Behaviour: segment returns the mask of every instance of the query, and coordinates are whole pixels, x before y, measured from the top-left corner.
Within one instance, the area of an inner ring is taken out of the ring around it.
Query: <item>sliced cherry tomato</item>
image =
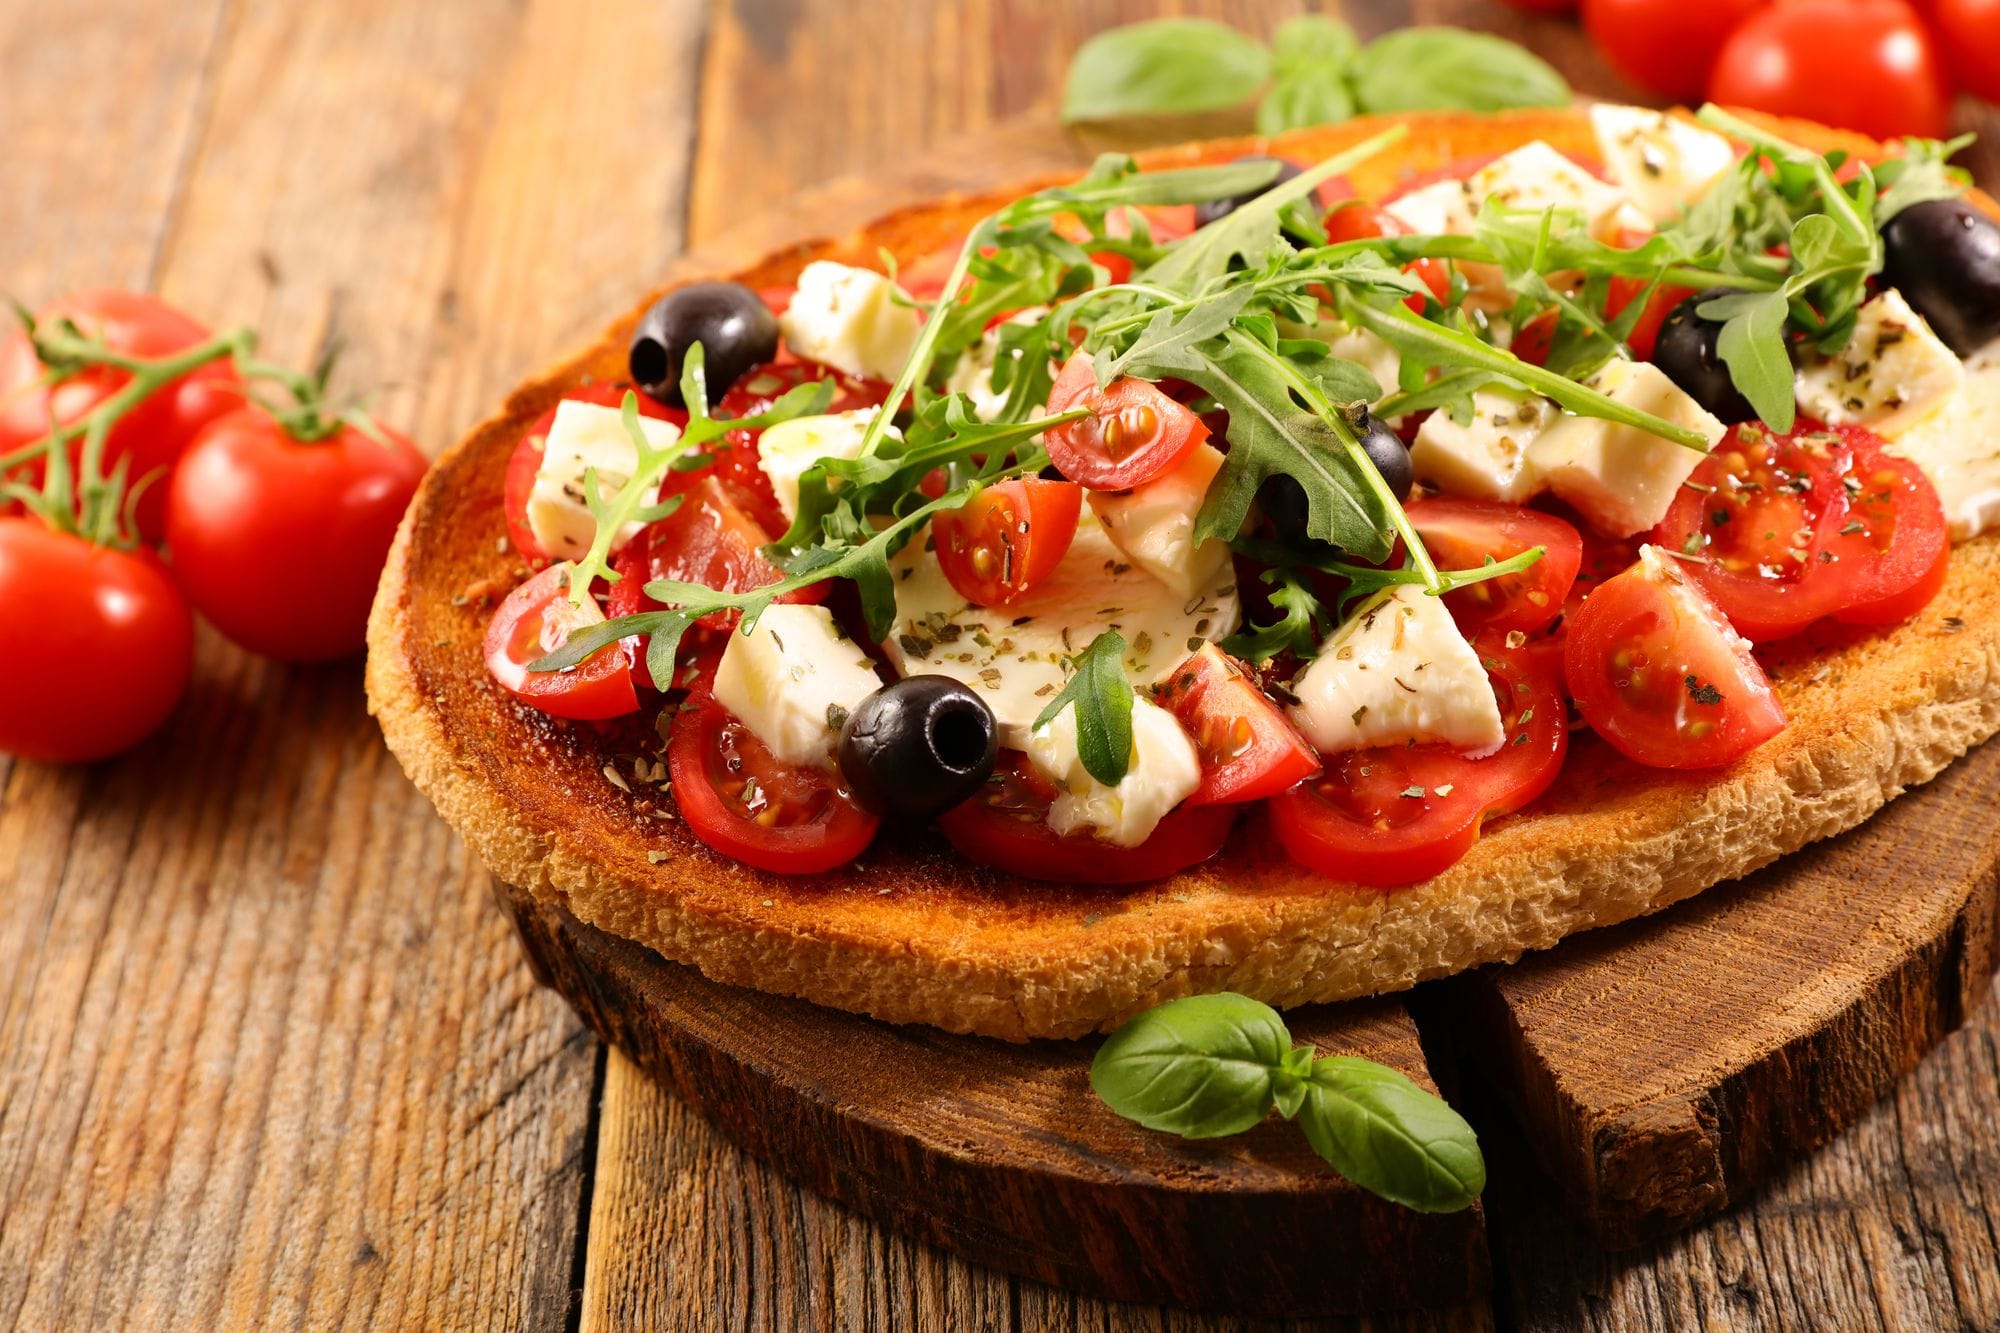
[[[611,564],[620,578],[611,585],[606,611],[613,618],[662,607],[642,590],[649,580],[662,580],[698,584],[721,591],[742,592],[781,581],[784,574],[761,554],[771,537],[736,501],[720,478],[705,470],[685,475],[696,479],[680,492],[680,502],[672,513],[651,524],[621,549]],[[695,621],[697,627],[727,631],[741,616],[736,611],[717,611]],[[816,602],[823,599],[830,585],[821,582],[782,596],[777,600],[788,602]]]
[[[1099,390],[1089,354],[1078,352],[1065,364],[1053,387],[1047,408],[1051,416],[1084,406],[1092,415],[1047,431],[1044,438],[1052,461],[1068,479],[1095,490],[1119,490],[1133,488],[1167,471],[1207,438],[1210,430],[1200,417],[1148,382],[1125,376]]]
[[[1084,833],[1059,836],[1048,825],[1049,808],[1056,794],[1019,752],[1003,752],[994,773],[977,795],[937,817],[938,828],[962,855],[1006,873],[1037,880],[1093,885],[1123,885],[1168,877],[1208,859],[1221,849],[1235,820],[1235,806],[1184,804],[1168,814],[1145,842],[1134,848],[1119,847]]]
[[[1446,594],[1444,603],[1467,634],[1487,628],[1533,632],[1549,624],[1562,612],[1582,560],[1583,541],[1576,528],[1559,517],[1505,503],[1434,497],[1408,503],[1406,511],[1440,569],[1477,569],[1487,557],[1502,561],[1539,545],[1545,554],[1524,571],[1479,582]]]
[[[1341,242],[1405,234],[1406,230],[1389,214],[1372,204],[1357,201],[1342,204],[1326,215],[1325,223],[1330,241]],[[1405,265],[1403,270],[1421,280],[1439,302],[1447,301],[1450,293],[1450,274],[1447,262],[1434,258],[1422,258]],[[1426,304],[1423,297],[1413,294],[1403,301],[1414,313],[1422,314]]]
[[[1619,318],[1634,301],[1644,294],[1646,303],[1626,338],[1626,344],[1637,359],[1650,362],[1654,353],[1659,332],[1666,319],[1678,305],[1693,293],[1693,289],[1665,283],[1653,284],[1643,277],[1617,276],[1609,280],[1606,298],[1606,316],[1611,319]],[[1629,249],[1644,240],[1643,236],[1628,232],[1621,235]]]
[[[1940,139],[1949,132],[1953,94],[1943,58],[1920,15],[1903,0],[1786,0],[1751,16],[1730,34],[1717,59],[1706,89],[1710,101],[1856,130],[1881,140],[1910,135]]]
[[[1290,856],[1303,866],[1342,882],[1389,888],[1428,879],[1458,862],[1477,840],[1483,820],[1518,810],[1546,790],[1559,771],[1567,748],[1567,713],[1561,687],[1561,667],[1546,640],[1511,648],[1506,634],[1490,630],[1473,641],[1488,669],[1509,739],[1498,751],[1476,760],[1439,744],[1376,747],[1327,757],[1327,771],[1274,798],[1269,806],[1275,834]]]
[[[1514,333],[1508,350],[1521,361],[1537,366],[1546,366],[1552,352],[1559,321],[1559,312],[1553,308],[1538,313],[1527,320]]]
[[[137,500],[136,519],[140,533],[153,542],[164,533],[166,477],[162,474],[206,423],[244,405],[241,383],[232,361],[225,358],[206,364],[155,391],[120,418],[108,433],[102,465],[107,476],[121,460],[129,459],[128,480],[133,485],[152,478]],[[43,382],[48,369],[40,362],[25,331],[17,330],[0,342],[0,456],[47,437],[52,422],[68,425],[101,403],[130,381],[129,372],[106,367],[89,368],[50,385]],[[116,353],[153,360],[187,350],[209,338],[209,331],[186,314],[150,295],[117,289],[79,292],[45,306],[35,317],[46,327],[66,318]],[[28,484],[38,486],[44,475],[39,461],[21,470]],[[69,446],[73,465],[82,452],[80,439]]]
[[[1582,544],[1582,554],[1576,577],[1564,606],[1564,616],[1572,615],[1594,590],[1631,567],[1637,558],[1639,543],[1631,538],[1605,536],[1564,510],[1563,516],[1579,534]]]
[[[630,671],[634,648],[626,639],[608,644],[568,671],[530,672],[529,664],[563,646],[574,631],[606,619],[594,600],[587,597],[580,608],[570,602],[565,569],[554,566],[532,576],[505,599],[489,624],[483,646],[487,667],[494,680],[517,698],[552,716],[581,720],[602,720],[635,712],[639,706]]]
[[[1614,70],[1659,96],[1693,103],[1701,98],[1719,53],[1735,28],[1770,0],[1581,0],[1582,21],[1594,45]]]
[[[1846,427],[1836,430],[1853,450],[1853,467],[1842,479],[1846,497],[1845,520],[1827,535],[1814,560],[1847,570],[1843,605],[1833,613],[1842,622],[1860,625],[1887,625],[1905,621],[1927,605],[1943,585],[1949,569],[1950,544],[1941,502],[1932,483],[1912,461],[1884,453],[1880,439],[1859,428]]]
[[[1633,568],[1602,585],[1567,621],[1564,664],[1569,690],[1582,716],[1608,743],[1628,757],[1648,766],[1678,769],[1707,768],[1732,762],[1784,729],[1785,714],[1748,642],[1732,630],[1716,604],[1687,573],[1691,566],[1652,549]]]
[[[551,407],[531,424],[517,442],[509,461],[503,484],[503,506],[508,535],[517,552],[534,568],[547,563],[550,557],[536,540],[527,518],[527,503],[542,462],[547,434],[552,427],[557,408]],[[620,406],[630,386],[605,381],[572,388],[563,399],[612,407]],[[635,395],[640,414],[684,427],[688,418],[684,411],[663,406],[642,392]]]
[[[667,755],[675,800],[690,829],[712,850],[754,868],[784,874],[818,874],[848,863],[871,843],[880,821],[855,804],[833,771],[779,761],[732,713],[704,693],[687,699],[676,715]]]
[[[1155,690],[1155,702],[1174,713],[1195,744],[1203,766],[1202,784],[1187,801],[1192,805],[1248,802],[1277,795],[1321,770],[1316,753],[1259,685],[1251,671],[1212,643],[1205,643],[1175,668]]]
[[[1082,504],[1082,488],[1071,482],[1019,477],[984,488],[960,509],[941,512],[930,523],[939,564],[955,591],[977,605],[995,607],[1011,605],[1033,591],[1059,566],[1075,535]]]

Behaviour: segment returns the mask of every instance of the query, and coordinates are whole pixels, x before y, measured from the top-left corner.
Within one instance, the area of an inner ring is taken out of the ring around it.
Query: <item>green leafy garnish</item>
[[[1284,22],[1273,34],[1272,86],[1256,107],[1256,124],[1259,134],[1276,134],[1295,127],[1339,124],[1356,114],[1356,99],[1344,76],[1361,47],[1351,27],[1341,20],[1323,15],[1305,15]]]
[[[1087,773],[1105,786],[1116,786],[1128,772],[1133,752],[1132,712],[1135,694],[1124,670],[1125,642],[1116,630],[1101,632],[1075,660],[1074,669],[1062,689],[1038,715],[1033,725],[1037,730],[1051,723],[1065,708],[1075,707],[1079,757]]]
[[[1369,114],[1435,109],[1490,111],[1519,107],[1564,106],[1572,100],[1569,87],[1553,67],[1522,47],[1497,36],[1444,26],[1398,28],[1373,41],[1357,55],[1350,73],[1357,104]]]
[[[1170,18],[1138,22],[1096,34],[1078,49],[1067,74],[1062,119],[1072,122],[1173,112],[1190,113],[1227,108],[1247,101],[1265,84],[1271,69],[1271,54],[1260,42],[1221,22],[1196,18]]]
[[[1298,1121],[1314,1151],[1348,1180],[1390,1201],[1424,1212],[1453,1212],[1470,1206],[1483,1190],[1487,1173],[1474,1131],[1450,1106],[1393,1068],[1353,1056],[1321,1056],[1312,1047],[1294,1047],[1283,1018],[1270,1006],[1235,993],[1222,993],[1178,999],[1141,1014],[1106,1039],[1091,1064],[1091,1087],[1114,1112],[1151,1129],[1191,1138],[1225,1137],[1254,1128],[1275,1108],[1284,1119]]]

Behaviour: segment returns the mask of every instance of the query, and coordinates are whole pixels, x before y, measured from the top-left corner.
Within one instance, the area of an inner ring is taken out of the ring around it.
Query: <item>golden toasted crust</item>
[[[589,351],[515,391],[505,409],[440,458],[400,529],[373,611],[367,681],[372,708],[406,771],[500,878],[561,903],[586,922],[643,943],[712,977],[880,1017],[1011,1039],[1084,1035],[1174,995],[1229,989],[1285,1006],[1379,993],[1552,945],[1569,933],[1652,912],[1857,823],[2000,728],[2000,537],[1958,547],[1947,587],[1918,619],[1887,634],[1825,638],[1796,646],[1771,663],[1792,725],[1730,769],[1686,775],[1639,767],[1582,736],[1555,787],[1525,813],[1492,823],[1466,859],[1430,883],[1388,892],[1332,884],[1285,861],[1254,814],[1215,861],[1166,881],[1124,890],[1026,883],[966,863],[931,835],[886,836],[853,867],[798,879],[758,872],[706,851],[673,814],[672,799],[634,775],[633,757],[656,752],[652,734],[565,727],[513,703],[487,679],[479,648],[491,607],[523,573],[504,542],[501,476],[522,427],[582,380],[616,375],[639,306]],[[1540,138],[1580,155],[1594,151],[1581,112],[1407,118],[1414,131],[1392,156],[1355,172],[1356,189],[1373,198],[1402,176]],[[794,247],[732,276],[755,287],[785,284],[812,258],[871,263],[881,247],[908,261],[951,241],[1000,202],[1049,182],[1032,180],[980,197],[951,197],[891,215],[852,237]],[[1147,156],[1150,167],[1220,159],[1257,148],[1321,159],[1381,128],[1360,122],[1279,139],[1192,145]],[[1780,130],[1815,147],[1879,153],[1870,140],[1786,122]]]

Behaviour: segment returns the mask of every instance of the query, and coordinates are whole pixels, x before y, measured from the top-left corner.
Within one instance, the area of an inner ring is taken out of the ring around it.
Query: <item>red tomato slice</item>
[[[565,570],[553,566],[529,578],[505,599],[489,624],[484,643],[485,662],[493,679],[517,698],[552,716],[581,720],[603,720],[637,711],[638,701],[631,676],[632,646],[626,639],[604,646],[569,671],[531,672],[528,664],[561,647],[575,631],[606,619],[594,600],[587,598],[580,608],[569,601]]]
[[[1531,509],[1502,503],[1435,497],[1408,503],[1406,511],[1440,569],[1477,569],[1488,556],[1501,561],[1539,545],[1545,554],[1525,571],[1476,583],[1447,594],[1444,600],[1460,627],[1469,634],[1486,628],[1533,632],[1549,624],[1561,613],[1581,564],[1583,543],[1577,529],[1560,518]]]
[[[1846,427],[1836,431],[1853,449],[1853,467],[1842,479],[1846,500],[1845,521],[1828,533],[1816,559],[1846,570],[1845,604],[1833,614],[1842,622],[1867,626],[1895,624],[1911,617],[1929,603],[1943,585],[1949,569],[1950,544],[1941,502],[1930,480],[1910,461],[1885,453],[1879,438],[1860,428]]]
[[[780,762],[733,714],[705,694],[684,702],[676,716],[667,754],[675,799],[691,830],[711,849],[753,868],[788,874],[817,874],[848,863],[871,843],[880,821],[855,805],[832,771]]]
[[[644,584],[655,579],[698,584],[721,591],[741,592],[779,582],[785,575],[760,552],[771,537],[733,498],[720,478],[705,470],[687,475],[694,478],[674,512],[651,524],[620,551],[611,564],[619,579],[611,585],[606,608],[612,618],[663,607],[644,592]],[[716,611],[695,622],[698,627],[726,631],[741,618],[737,611]],[[779,597],[780,602],[817,602],[825,597],[829,585],[822,582]]]
[[[931,524],[938,563],[955,590],[974,604],[992,607],[1012,605],[1032,591],[1058,567],[1074,539],[1082,504],[1082,488],[1071,482],[1020,477],[984,488],[960,509],[938,513]]]
[[[503,486],[504,514],[509,538],[518,553],[534,568],[548,563],[550,556],[537,543],[527,519],[526,506],[543,459],[546,437],[553,424],[556,408],[552,407],[533,422],[518,441],[508,463]],[[606,381],[577,387],[564,395],[564,399],[618,408],[630,386]],[[688,417],[684,411],[668,408],[642,393],[636,393],[639,412],[645,416],[685,426]]]
[[[1054,793],[1019,752],[1005,752],[986,786],[975,796],[937,817],[937,827],[962,855],[1000,871],[1030,879],[1088,885],[1122,885],[1164,878],[1208,859],[1221,849],[1234,822],[1235,806],[1183,804],[1167,815],[1146,841],[1134,849],[1116,846],[1082,833],[1060,837],[1046,823]]]
[[[1335,243],[1407,234],[1407,230],[1391,216],[1373,204],[1355,201],[1341,204],[1326,215],[1325,224],[1330,241]],[[1446,261],[1433,258],[1422,258],[1405,265],[1403,270],[1421,280],[1439,302],[1447,301],[1450,293],[1450,272]],[[1423,296],[1412,294],[1403,303],[1415,313],[1422,314],[1426,304]]]
[[[1289,855],[1307,868],[1342,882],[1389,888],[1428,879],[1459,861],[1477,840],[1483,820],[1516,811],[1545,791],[1558,774],[1567,746],[1566,709],[1562,693],[1560,665],[1546,641],[1509,649],[1505,634],[1491,630],[1473,641],[1491,678],[1509,738],[1500,750],[1477,760],[1438,744],[1377,747],[1330,757],[1326,772],[1273,799],[1270,807],[1274,833]]]
[[[1205,643],[1168,675],[1155,691],[1155,702],[1174,713],[1196,746],[1203,765],[1203,783],[1188,800],[1189,805],[1240,803],[1277,795],[1320,771],[1318,756],[1243,665],[1212,643]]]
[[[1584,719],[1612,746],[1641,764],[1674,769],[1706,768],[1733,762],[1785,727],[1785,714],[1748,642],[1732,630],[1717,606],[1690,575],[1696,567],[1662,554],[1648,554],[1633,568],[1604,584],[1567,621],[1564,666],[1569,689]]]
[[[1078,352],[1065,364],[1052,390],[1047,409],[1051,416],[1085,406],[1093,415],[1049,430],[1044,436],[1050,458],[1067,478],[1095,490],[1130,489],[1166,472],[1208,437],[1209,429],[1200,417],[1146,381],[1123,377],[1100,390],[1096,383],[1090,355]]]

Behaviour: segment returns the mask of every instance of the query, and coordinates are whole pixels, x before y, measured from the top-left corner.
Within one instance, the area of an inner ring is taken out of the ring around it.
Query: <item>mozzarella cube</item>
[[[1841,352],[1801,367],[1795,376],[1800,411],[1833,425],[1858,424],[1894,437],[1934,414],[1957,393],[1964,380],[1964,365],[1896,291],[1890,288],[1861,306],[1850,342]]]
[[[1228,544],[1213,537],[1196,546],[1193,532],[1209,487],[1223,465],[1223,454],[1204,442],[1166,473],[1134,489],[1115,492],[1088,492],[1088,501],[1106,535],[1132,562],[1155,577],[1177,596],[1185,599],[1209,582],[1229,560]]]
[[[1467,751],[1490,752],[1504,743],[1504,725],[1488,673],[1440,600],[1414,585],[1404,584],[1339,627],[1321,646],[1319,654],[1291,687],[1297,701],[1289,710],[1294,723],[1322,754],[1409,742],[1441,742]]]
[[[823,460],[852,460],[859,457],[867,428],[880,409],[864,408],[835,414],[800,417],[776,424],[763,431],[758,440],[758,467],[770,481],[775,498],[787,519],[796,518],[802,473]],[[886,437],[901,439],[893,425],[885,430]]]
[[[1490,200],[1511,209],[1538,212],[1559,208],[1582,213],[1591,232],[1605,238],[1625,218],[1622,209],[1629,202],[1623,190],[1592,175],[1546,143],[1538,140],[1504,155],[1474,172],[1466,183],[1468,199],[1475,211]]]
[[[1061,790],[1049,812],[1049,826],[1059,835],[1088,831],[1106,843],[1133,848],[1146,841],[1160,821],[1199,787],[1203,771],[1195,747],[1172,714],[1143,698],[1134,701],[1131,719],[1133,748],[1127,773],[1115,786],[1105,786],[1084,769],[1078,746],[1076,708],[1071,705],[1031,735],[1026,754],[1038,772]]]
[[[1477,201],[1470,195],[1467,182],[1456,179],[1445,179],[1409,192],[1381,206],[1381,212],[1400,224],[1407,232],[1419,235],[1470,234],[1475,217]]]
[[[844,719],[881,685],[869,656],[839,630],[830,612],[820,605],[777,604],[767,607],[750,633],[732,632],[717,666],[713,695],[781,761],[792,764],[831,767]]]
[[[1529,464],[1539,471],[1548,489],[1577,509],[1595,527],[1609,536],[1629,536],[1651,528],[1664,518],[1680,487],[1706,455],[1635,427],[1585,416],[1563,415],[1530,445]],[[1607,365],[1587,383],[1615,401],[1695,431],[1712,447],[1727,429],[1652,364],[1616,360]]]
[[[964,350],[944,385],[945,392],[963,394],[970,399],[975,413],[981,420],[994,420],[1005,406],[1008,394],[994,389],[993,374],[1000,356],[1001,324],[985,330],[977,342]],[[1030,307],[1009,317],[1003,324],[1035,323],[1048,313],[1047,307]],[[1010,360],[1019,361],[1021,353],[1017,350],[1009,353]]]
[[[1495,389],[1480,389],[1473,394],[1473,417],[1461,425],[1443,408],[1432,413],[1418,429],[1410,451],[1415,476],[1459,497],[1521,503],[1541,490],[1540,476],[1529,460],[1529,446],[1557,415],[1550,403],[1538,397]]]
[[[1591,106],[1589,114],[1601,157],[1611,178],[1646,216],[1653,221],[1672,220],[1739,160],[1735,149],[1726,138],[1682,118],[1646,108],[1602,103]]]
[[[815,261],[800,273],[790,305],[779,324],[787,346],[798,356],[859,377],[893,381],[901,372],[922,327],[921,311],[899,301],[895,284],[882,273],[826,261]]]
[[[638,466],[638,452],[617,408],[567,399],[559,404],[544,443],[542,462],[535,475],[525,507],[528,526],[545,553],[557,560],[580,558],[588,551],[596,535],[596,522],[587,504],[586,474],[594,469],[598,499],[609,500],[631,479]],[[637,422],[651,450],[666,449],[681,437],[676,425],[641,415]],[[610,549],[616,550],[639,532],[644,524],[629,521],[616,534]],[[657,500],[657,485],[648,491],[643,502],[649,506]]]
[[[2000,524],[2000,343],[1996,341],[1965,359],[1963,388],[1942,409],[1896,436],[1889,444],[1890,451],[1914,461],[1937,488],[1953,540],[1964,540]]]

